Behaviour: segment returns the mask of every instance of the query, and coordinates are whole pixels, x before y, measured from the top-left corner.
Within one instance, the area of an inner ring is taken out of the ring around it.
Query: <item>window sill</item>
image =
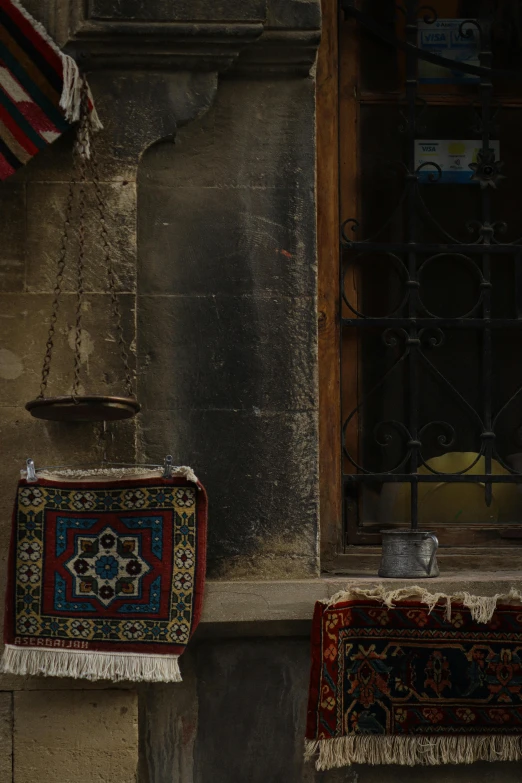
[[[482,575],[487,579],[493,578],[499,573],[522,574],[522,548],[519,542],[510,546],[501,546],[497,543],[493,546],[444,547],[439,549],[437,553],[437,559],[441,573],[447,577],[456,574]],[[358,545],[348,547],[344,553],[335,555],[329,562],[325,562],[323,570],[333,577],[339,578],[365,575],[376,579],[381,557],[381,546]]]
[[[309,580],[281,581],[207,581],[202,623],[206,624],[288,622],[311,621],[315,602],[332,597],[338,592],[344,590],[348,582],[367,586],[382,583],[391,589],[419,584],[435,592],[453,593],[467,591],[475,594],[488,595],[507,593],[512,586],[522,591],[522,572],[513,570],[487,573],[477,576],[477,571],[463,571],[451,574],[444,574],[436,578],[415,580],[381,579],[375,576],[325,577]]]

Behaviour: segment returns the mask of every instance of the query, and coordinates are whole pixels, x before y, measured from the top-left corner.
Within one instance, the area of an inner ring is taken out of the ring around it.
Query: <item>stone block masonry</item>
[[[106,457],[117,460],[162,459],[167,452],[195,468],[210,492],[209,575],[217,579],[306,580],[318,574],[317,351],[316,305],[315,86],[312,68],[320,30],[320,0],[22,0],[60,42],[83,57],[105,129],[99,137],[110,230],[115,238],[122,309],[144,407],[140,422],[112,426],[104,446],[100,427],[46,424],[32,420],[22,407],[36,393],[52,298],[53,265],[70,166],[71,137],[62,138],[0,190],[0,432],[2,467],[0,478],[0,587],[2,591],[14,488],[23,461],[31,455],[38,464],[77,464]],[[230,586],[209,601],[210,615],[182,664],[183,684],[140,688],[140,783],[474,783],[519,783],[520,765],[503,764],[454,769],[359,768],[318,775],[302,758],[309,660],[308,630],[296,631],[313,607],[308,588],[300,585],[292,597],[293,613],[286,612],[279,583],[267,593],[237,585],[243,604],[230,611]],[[136,783],[138,764],[137,698],[134,691],[77,681],[0,678],[0,783]],[[90,333],[83,362],[87,379],[115,392],[119,376],[116,356],[104,324],[106,305],[98,242],[90,225],[86,307]],[[58,390],[73,357],[66,335],[73,322],[72,278],[68,274],[53,389]]]
[[[117,783],[135,783],[137,778],[138,758],[137,748],[138,726],[137,697],[133,691],[106,690],[102,691],[44,691],[18,692],[14,694],[14,746],[13,783]],[[2,783],[10,782],[10,778],[1,777]]]
[[[194,468],[207,486],[211,500],[208,561],[210,578],[249,579],[300,579],[318,574],[317,355],[314,122],[315,108],[314,81],[310,78],[244,80],[229,77],[221,83],[213,105],[203,116],[179,130],[174,144],[164,140],[147,150],[138,170],[137,358],[139,393],[145,408],[139,427],[139,440],[145,461],[170,447]]]
[[[12,730],[13,718],[13,694],[8,692],[0,692],[0,781],[3,783],[11,783],[12,778],[13,760],[12,746],[13,744]]]

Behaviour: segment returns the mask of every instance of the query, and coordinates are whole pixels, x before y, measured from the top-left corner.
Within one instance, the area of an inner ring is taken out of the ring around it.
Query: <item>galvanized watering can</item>
[[[387,530],[382,532],[382,559],[378,573],[379,577],[398,578],[418,578],[435,577],[439,575],[439,570],[436,559],[436,554],[438,547],[438,540],[434,533],[430,532],[411,530]]]

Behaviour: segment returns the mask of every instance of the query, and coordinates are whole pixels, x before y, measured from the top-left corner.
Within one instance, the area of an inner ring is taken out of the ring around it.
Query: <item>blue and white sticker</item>
[[[448,59],[476,66],[480,65],[479,50],[480,52],[478,28],[469,20],[461,19],[439,19],[431,24],[419,20],[418,27],[418,45],[419,49],[437,54]],[[480,77],[419,59],[418,81],[422,84],[465,84],[476,83],[480,82]]]
[[[443,184],[476,184],[472,179],[473,171],[469,166],[477,161],[477,156],[482,147],[480,140],[415,140],[415,167],[418,172],[419,181],[424,183]],[[500,160],[500,150],[499,141],[489,141],[489,147],[494,150],[496,160]]]

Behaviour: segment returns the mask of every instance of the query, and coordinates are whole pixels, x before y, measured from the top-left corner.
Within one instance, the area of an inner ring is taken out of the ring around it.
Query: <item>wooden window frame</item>
[[[357,134],[358,111],[357,100],[340,102],[341,94],[354,95],[358,84],[358,45],[354,22],[343,22],[342,27],[338,0],[322,0],[322,39],[317,60],[316,103],[318,281],[319,441],[320,481],[321,569],[326,574],[376,574],[380,557],[380,546],[347,545],[343,528],[341,444],[341,377],[343,394],[350,388],[357,395],[359,358],[355,341],[350,349],[350,362],[340,363],[339,290],[339,237],[341,217],[357,215],[358,172],[357,157],[358,153]],[[449,547],[439,551],[438,558],[443,572],[468,570],[493,571],[507,571],[519,568],[522,563],[522,548],[501,547],[493,549],[485,547],[467,548]],[[350,39],[350,46],[339,46],[340,34]],[[351,133],[341,136],[340,127],[354,129]]]

